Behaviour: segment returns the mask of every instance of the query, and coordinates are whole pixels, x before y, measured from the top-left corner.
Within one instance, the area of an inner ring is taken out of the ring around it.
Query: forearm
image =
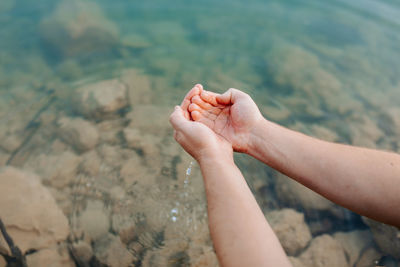
[[[396,154],[368,149],[354,147],[322,141],[282,127],[266,120],[255,129],[253,133],[251,148],[248,153],[329,199],[360,214],[391,224],[400,226],[400,214],[399,210],[400,204],[400,156]]]
[[[267,222],[240,171],[235,165],[232,159],[225,160],[209,158],[199,162],[200,163],[205,185],[208,207],[209,226],[211,235],[221,266],[291,266],[277,238]]]

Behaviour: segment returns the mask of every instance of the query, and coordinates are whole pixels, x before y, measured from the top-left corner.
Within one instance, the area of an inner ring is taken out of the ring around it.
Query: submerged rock
[[[354,266],[354,265],[359,258],[362,251],[363,251],[368,247],[372,245],[372,236],[370,232],[366,230],[362,231],[360,230],[356,230],[351,232],[338,232],[333,235],[334,239],[340,243],[344,250],[349,261],[350,266]]]
[[[79,265],[80,266],[86,267],[90,266],[90,260],[92,259],[93,255],[93,251],[91,245],[81,240],[71,245],[71,253]]]
[[[58,120],[59,131],[59,135],[65,142],[74,147],[77,151],[82,152],[93,149],[97,144],[99,140],[99,134],[94,124],[88,121],[84,120],[80,118],[72,118],[64,117]]]
[[[338,242],[329,235],[324,234],[313,239],[309,247],[301,254],[299,258],[305,266],[324,267],[350,267],[346,259],[345,253],[339,242]]]
[[[79,224],[82,229],[89,239],[93,241],[98,239],[105,235],[109,231],[110,225],[109,218],[104,210],[104,204],[100,201],[89,201],[86,209],[81,215],[78,220],[79,220]]]
[[[94,249],[96,257],[100,263],[110,267],[125,267],[132,266],[135,259],[135,257],[126,249],[125,245],[121,242],[120,238],[111,234],[107,234],[97,241],[94,245]]]
[[[40,34],[43,40],[55,53],[60,54],[66,57],[73,56],[85,53],[99,52],[103,52],[111,49],[118,44],[118,31],[116,26],[109,20],[105,16],[97,4],[91,1],[73,0],[63,0],[56,8],[54,12],[50,17],[46,18],[41,22],[40,29]]]
[[[7,263],[3,256],[0,255],[0,267],[6,267],[7,265]]]
[[[41,154],[38,156],[27,161],[24,166],[25,169],[31,170],[38,174],[42,179],[43,183],[51,186],[57,188],[62,188],[72,183],[76,177],[77,172],[81,159],[80,157],[69,151],[66,151],[58,155],[51,155]]]
[[[73,101],[76,109],[79,113],[88,118],[98,120],[103,120],[109,118],[116,117],[118,112],[128,106],[127,89],[125,85],[118,80],[114,79],[91,84],[79,88],[74,92]]]
[[[295,255],[304,248],[305,248],[312,237],[309,229],[307,225],[304,220],[304,216],[303,214],[292,209],[283,209],[281,210],[277,210],[266,214],[267,219],[282,245],[285,251],[289,255]]]
[[[303,209],[307,214],[312,214],[316,211],[335,211],[335,204],[299,183],[292,179],[282,174],[278,173],[275,188],[279,200],[286,205],[290,207]]]
[[[362,253],[356,264],[353,266],[358,267],[374,267],[377,265],[375,264],[382,256],[375,248],[371,247],[362,252]]]
[[[128,96],[129,102],[132,107],[138,104],[151,104],[151,94],[152,96],[151,88],[151,84],[149,78],[135,69],[126,69],[122,74],[120,80],[127,86],[128,90]]]
[[[76,266],[72,259],[70,258],[68,250],[66,248],[62,249],[56,247],[52,247],[54,248],[40,250],[32,254],[28,254],[26,258],[28,267],[40,267],[44,266],[59,267],[72,267]]]
[[[397,259],[400,259],[400,230],[393,226],[388,225],[363,217],[363,221],[369,226],[372,232],[374,240],[380,249],[384,254],[388,254],[392,256]]]
[[[10,167],[0,168],[0,203],[1,217],[8,231],[15,243],[21,250],[24,253],[29,250],[35,249],[36,250],[53,247],[59,242],[64,241],[69,233],[68,221],[60,209],[59,209],[49,191],[40,183],[40,179],[35,175]],[[0,246],[5,247],[4,240],[0,237]]]

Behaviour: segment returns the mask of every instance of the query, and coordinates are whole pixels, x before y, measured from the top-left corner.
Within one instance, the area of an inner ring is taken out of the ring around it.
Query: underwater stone
[[[7,263],[3,256],[0,255],[0,267],[6,267],[7,265]]]
[[[306,267],[308,266],[304,265],[300,259],[295,257],[289,256],[288,258],[289,260],[293,266],[294,267]]]
[[[361,252],[373,244],[371,232],[367,230],[361,231],[363,230],[356,230],[349,232],[337,232],[333,235],[334,239],[338,241],[342,246],[346,254],[349,261],[350,266],[354,266],[354,265],[360,256]]]
[[[107,266],[112,267],[124,267],[133,266],[133,262],[135,259],[133,255],[126,249],[125,245],[121,242],[120,238],[109,233],[104,236],[96,242],[95,241],[94,247],[95,255],[99,262]]]
[[[74,258],[80,266],[90,266],[89,263],[91,259],[93,256],[93,252],[92,248],[89,244],[84,241],[81,240],[71,245],[71,252]]]
[[[117,46],[118,42],[118,30],[115,24],[106,18],[99,6],[95,3],[90,1],[74,0],[63,0],[56,8],[53,14],[43,20],[40,25],[40,35],[43,40],[54,53],[60,54],[65,57],[73,56],[95,52],[105,52]]]
[[[127,86],[128,90],[128,97],[130,105],[133,107],[137,104],[150,104],[151,102],[152,91],[151,90],[151,84],[149,79],[146,75],[141,73],[135,69],[127,69],[121,74],[120,80]]]
[[[282,245],[285,251],[289,255],[294,255],[306,247],[308,243],[311,239],[311,234],[309,229],[307,225],[304,220],[304,214],[303,214],[292,209],[282,209],[273,211],[266,214],[267,219]]]
[[[309,247],[301,254],[299,258],[305,266],[328,267],[350,267],[346,259],[345,253],[339,242],[338,242],[329,235],[325,234],[313,239]]]
[[[76,106],[75,107],[79,113],[88,118],[98,120],[102,120],[115,117],[118,117],[118,112],[128,106],[127,93],[127,89],[125,85],[119,81],[114,79],[115,80],[107,80],[87,85],[77,89],[74,93],[73,102]]]
[[[99,134],[95,125],[90,122],[80,118],[72,118],[64,117],[59,119],[57,123],[59,127],[59,134],[60,138],[70,145],[74,147],[77,151],[82,152],[93,149],[97,144],[99,140]]]
[[[370,247],[363,251],[360,257],[355,265],[355,267],[370,267],[375,266],[375,262],[381,258],[382,256],[374,247]]]
[[[28,267],[40,267],[44,266],[59,267],[72,267],[76,266],[71,258],[70,258],[68,250],[65,248],[61,249],[56,247],[52,247],[54,248],[40,250],[32,254],[27,255],[26,259]]]
[[[57,205],[50,193],[41,183],[39,177],[33,174],[16,169],[12,167],[0,168],[0,205],[1,215],[8,232],[13,239],[15,244],[21,249],[22,253],[32,249],[36,250],[51,247],[65,240],[69,232],[68,221]],[[4,247],[4,240],[0,238],[0,246]]]
[[[400,260],[400,230],[396,227],[384,224],[365,217],[363,217],[363,221],[369,226],[371,230],[373,235],[373,239],[380,249],[384,254],[389,254],[395,258]]]
[[[80,226],[91,240],[93,241],[98,239],[105,235],[108,231],[110,226],[109,219],[104,209],[104,204],[100,201],[89,201],[86,209],[81,215],[78,220]]]

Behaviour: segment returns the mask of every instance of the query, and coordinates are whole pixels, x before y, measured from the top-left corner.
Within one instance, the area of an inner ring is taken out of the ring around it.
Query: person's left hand
[[[205,159],[222,159],[233,160],[233,150],[231,144],[225,139],[217,134],[208,127],[201,123],[197,122],[191,121],[186,109],[185,110],[180,106],[176,106],[174,111],[170,117],[170,122],[175,130],[174,135],[175,140],[193,157],[199,162]]]

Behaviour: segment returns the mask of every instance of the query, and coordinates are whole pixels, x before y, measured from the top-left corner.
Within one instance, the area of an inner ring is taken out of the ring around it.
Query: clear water
[[[167,122],[158,127],[159,117],[167,119],[171,109],[195,83],[201,82],[207,89],[222,92],[231,87],[242,89],[252,95],[266,117],[290,128],[327,140],[400,152],[400,4],[394,0],[342,1],[290,0],[286,1],[242,0],[216,1],[160,1],[96,0],[87,8],[88,1],[20,0],[2,0],[0,6],[0,164],[14,166],[46,176],[53,171],[47,166],[37,167],[37,158],[47,154],[54,161],[66,159],[58,156],[67,150],[77,157],[80,164],[69,183],[57,188],[51,181],[43,183],[50,187],[58,203],[70,221],[76,239],[85,227],[79,217],[88,209],[99,206],[109,233],[116,235],[127,225],[134,228],[134,234],[122,243],[137,266],[194,266],[199,258],[213,265],[212,248],[208,233],[205,201],[200,172],[194,165],[188,183],[186,170],[192,160],[174,142]],[[81,163],[91,156],[76,151],[61,140],[57,122],[62,117],[79,117],[71,98],[75,89],[89,83],[120,77],[125,69],[135,69],[149,84],[144,99],[135,103],[117,118],[95,122],[100,135],[100,141],[92,152],[97,155],[96,171],[84,169]],[[249,158],[239,155],[237,161],[264,212],[291,206],[276,192],[276,172]],[[325,210],[305,214],[314,235],[368,228],[357,215],[340,209],[340,217]],[[135,119],[142,136],[143,147],[130,148],[122,134],[132,119],[128,114],[144,104],[154,113]],[[90,21],[101,33],[91,30],[80,41],[70,42],[54,21],[54,17],[61,17],[63,23],[77,22],[69,29],[77,34],[80,26]],[[121,170],[131,158],[134,168],[129,175],[138,177],[132,184],[124,180]],[[304,207],[292,207],[304,212]]]

